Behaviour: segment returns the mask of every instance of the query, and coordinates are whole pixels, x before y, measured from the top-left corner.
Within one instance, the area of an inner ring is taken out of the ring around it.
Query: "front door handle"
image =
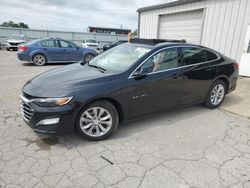
[[[179,74],[173,74],[172,77],[174,79],[180,79],[181,77],[180,78]]]
[[[212,71],[216,69],[213,67],[208,68],[204,69],[207,71]]]

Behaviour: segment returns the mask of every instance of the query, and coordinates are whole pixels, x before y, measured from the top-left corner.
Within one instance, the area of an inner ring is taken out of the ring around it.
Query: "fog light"
[[[59,123],[60,118],[53,118],[49,119],[44,119],[39,121],[36,125],[48,125],[55,124]]]

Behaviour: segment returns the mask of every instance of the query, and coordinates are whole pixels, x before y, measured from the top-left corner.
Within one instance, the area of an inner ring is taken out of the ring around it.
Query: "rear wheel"
[[[119,122],[119,118],[118,113],[115,107],[110,102],[106,101],[98,101],[93,103],[92,103],[83,109],[80,113],[77,119],[76,124],[77,131],[78,131],[80,135],[89,140],[102,140],[108,138],[113,133],[114,133],[118,126]]]
[[[34,64],[38,66],[42,66],[46,64],[47,62],[47,60],[45,56],[41,54],[35,54],[37,55],[33,56],[32,60]]]
[[[85,55],[83,60],[87,62],[91,60],[93,57],[94,59],[94,55],[90,54],[87,54]]]
[[[211,86],[209,90],[205,104],[206,107],[213,109],[219,107],[223,101],[225,97],[226,91],[226,85],[224,81],[220,80],[216,80]]]

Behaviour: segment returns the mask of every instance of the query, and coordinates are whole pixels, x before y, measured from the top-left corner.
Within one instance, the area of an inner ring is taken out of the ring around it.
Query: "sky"
[[[47,29],[52,30],[75,31],[86,32],[88,26],[121,28],[134,30],[137,28],[138,16],[137,9],[143,7],[167,2],[168,0],[94,0],[0,0],[0,8],[1,12],[0,17],[0,23],[11,20],[17,22],[23,22],[33,29]]]

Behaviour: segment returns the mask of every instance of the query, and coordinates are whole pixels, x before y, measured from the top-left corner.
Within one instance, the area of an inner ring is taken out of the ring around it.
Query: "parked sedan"
[[[33,62],[34,64],[39,66],[44,65],[47,63],[66,63],[71,62],[88,61],[97,55],[96,51],[92,49],[82,48],[70,41],[58,38],[48,38],[46,39],[40,39],[32,41],[26,44],[21,45],[18,47],[18,51],[17,55],[19,59],[19,60],[24,61]]]
[[[51,70],[37,76],[26,83],[22,90],[21,103],[23,118],[26,123],[37,132],[57,134],[69,133],[76,128],[80,135],[91,140],[100,140],[108,137],[115,132],[118,126],[119,122],[161,110],[202,103],[207,107],[212,109],[219,107],[224,99],[225,95],[235,90],[237,84],[238,72],[238,64],[233,60],[215,51],[205,47],[181,42],[157,40],[146,40],[138,39],[128,43],[120,45],[105,52],[88,62],[71,65]]]
[[[118,45],[128,42],[127,40],[119,40],[111,44],[105,44],[103,47],[103,51],[107,51],[107,50],[112,48]]]

